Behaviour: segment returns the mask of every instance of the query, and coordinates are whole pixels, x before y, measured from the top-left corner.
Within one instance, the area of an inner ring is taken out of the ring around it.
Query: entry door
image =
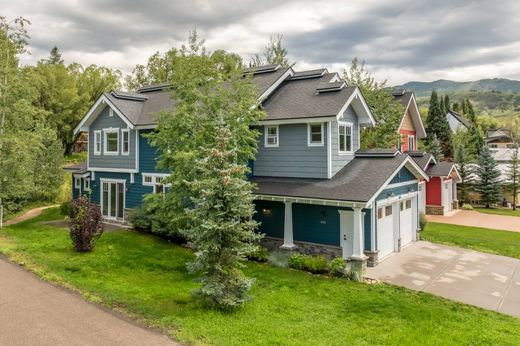
[[[124,216],[124,206],[125,192],[124,183],[120,182],[106,181],[102,181],[102,212],[103,216],[107,219],[118,220],[123,220]]]
[[[340,238],[341,236],[340,242],[342,249],[342,255],[345,260],[351,257],[353,253],[353,228],[354,222],[353,211],[340,210]]]

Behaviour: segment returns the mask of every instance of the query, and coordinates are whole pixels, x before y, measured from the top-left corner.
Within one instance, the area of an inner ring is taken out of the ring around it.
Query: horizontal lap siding
[[[157,148],[151,146],[147,137],[145,137],[153,131],[151,130],[140,130],[139,143],[139,156],[140,160],[139,165],[139,171],[142,173],[155,173],[153,172],[167,173],[167,170],[159,170],[156,168],[157,160],[159,156]]]
[[[260,133],[258,151],[254,165],[254,175],[260,176],[295,177],[322,178],[327,178],[327,135],[326,124],[324,124],[324,146],[307,146],[307,124],[279,125],[279,147],[264,147],[264,127],[259,127]]]
[[[405,167],[403,167],[392,179],[389,184],[399,183],[409,181],[415,181],[418,179]]]
[[[338,122],[334,121],[331,128],[332,131],[331,136],[331,157],[332,177],[355,157],[352,155],[339,155],[339,127]],[[359,149],[359,124],[357,115],[354,110],[350,105],[339,120],[342,121],[349,122],[353,124],[352,132],[352,136],[353,152]]]
[[[126,173],[114,173],[96,172],[95,177],[95,181],[91,181],[92,199],[96,204],[100,204],[101,183],[101,179],[124,179],[126,182],[125,205],[126,208],[134,208],[140,206],[142,203],[144,195],[148,194],[153,192],[153,187],[142,185],[142,174],[135,174],[135,180],[133,184],[130,183],[130,174]]]
[[[292,205],[293,215],[293,230],[294,240],[338,246],[340,245],[340,232],[339,221],[340,223],[338,208],[327,206],[321,206],[295,203]]]
[[[390,197],[393,193],[393,197],[408,193],[414,191],[418,191],[418,183],[416,182],[410,182],[410,184],[398,187],[385,189],[378,195],[377,200],[381,200]]]
[[[122,143],[122,134],[119,130],[119,151],[118,155],[104,155],[104,137],[103,128],[112,128],[127,129],[127,125],[115,112],[111,118],[109,115],[109,107],[107,106],[100,114],[90,127],[89,132],[88,150],[89,154],[89,167],[100,168],[133,169],[135,169],[135,156],[136,158],[135,147],[136,135],[134,130],[129,130],[129,155],[121,155]],[[94,155],[94,131],[101,131],[102,138],[101,143],[101,155]]]
[[[284,234],[284,216],[285,210],[283,202],[266,201],[262,201],[258,200],[254,202],[256,212],[254,216],[254,220],[260,223],[258,228],[258,232],[265,234],[267,236],[279,238],[283,238]]]

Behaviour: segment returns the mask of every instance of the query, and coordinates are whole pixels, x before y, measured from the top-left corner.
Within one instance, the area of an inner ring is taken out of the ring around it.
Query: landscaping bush
[[[268,256],[268,261],[272,266],[280,268],[284,268],[288,267],[288,255],[285,253],[278,251],[277,251],[270,253]]]
[[[420,213],[419,222],[421,231],[422,229],[423,231],[427,223],[426,215],[424,213]]]
[[[132,210],[129,215],[129,220],[132,224],[134,229],[138,231],[149,232],[151,231],[152,225],[152,217],[148,214],[145,212],[144,208],[140,207],[139,207]]]
[[[99,206],[92,203],[87,197],[81,196],[71,202],[71,209],[69,225],[70,231],[70,235],[73,245],[75,251],[80,252],[88,252],[93,250],[95,243],[103,233],[104,226],[102,222],[102,214]]]
[[[64,201],[60,206],[60,210],[61,214],[66,215],[64,216],[70,217],[71,215],[72,210],[71,201]]]
[[[259,246],[257,250],[258,251],[256,251],[252,253],[247,256],[248,260],[252,261],[259,262],[263,263],[268,261],[269,257],[269,253],[267,249],[263,247]]]
[[[325,257],[321,256],[312,256],[300,254],[295,254],[290,256],[288,260],[289,267],[296,269],[302,270],[317,274],[321,274],[328,273],[328,267],[329,269],[328,263]]]
[[[473,207],[469,204],[468,203],[464,203],[463,205],[462,203],[461,209],[464,210],[473,210]]]
[[[328,269],[329,273],[331,276],[340,277],[344,277],[348,276],[347,265],[347,261],[344,259],[340,257],[336,257],[328,262]]]

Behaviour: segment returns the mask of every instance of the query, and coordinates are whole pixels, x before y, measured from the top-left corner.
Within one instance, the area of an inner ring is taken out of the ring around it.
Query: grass
[[[429,222],[421,234],[421,239],[423,240],[466,248],[478,251],[511,257],[520,258],[520,233],[508,231],[494,230],[490,229]]]
[[[0,251],[46,278],[79,290],[85,297],[142,318],[149,324],[163,328],[180,341],[191,344],[244,345],[331,345],[414,344],[432,345],[453,344],[487,344],[520,345],[520,321],[511,317],[450,301],[430,295],[384,284],[370,285],[337,279],[315,276],[302,272],[253,263],[249,263],[245,273],[257,279],[251,292],[253,300],[235,313],[225,313],[205,308],[192,296],[192,291],[199,286],[198,278],[186,272],[185,263],[194,257],[191,251],[148,235],[125,231],[109,232],[101,237],[93,254],[72,253],[67,231],[39,223],[39,221],[61,218],[57,210],[52,208],[37,218],[0,231]]]
[[[64,164],[67,165],[74,164],[87,161],[87,152],[85,151],[86,152],[76,153],[72,153],[71,155],[67,156],[64,157]]]
[[[516,210],[515,210],[508,208],[474,208],[474,210],[475,210],[482,213],[499,215],[520,217],[520,209]]]

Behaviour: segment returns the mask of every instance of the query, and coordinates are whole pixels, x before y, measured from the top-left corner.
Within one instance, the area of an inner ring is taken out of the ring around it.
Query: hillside
[[[483,79],[475,81],[465,82],[459,82],[448,80],[439,80],[431,82],[418,82],[416,81],[408,82],[402,85],[396,86],[396,88],[403,88],[409,90],[413,90],[418,97],[423,96],[429,96],[434,88],[440,94],[452,94],[466,92],[478,92],[482,93],[491,92],[514,93],[520,93],[520,81],[501,78],[495,78],[493,79]]]

